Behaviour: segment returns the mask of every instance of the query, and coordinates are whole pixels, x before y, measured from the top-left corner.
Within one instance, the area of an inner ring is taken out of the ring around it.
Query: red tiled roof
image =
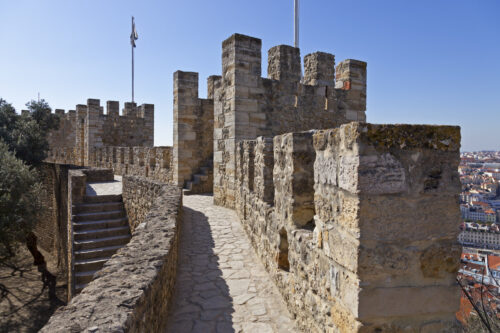
[[[488,258],[488,265],[490,269],[499,270],[500,270],[500,257],[496,256],[493,256],[489,255]]]

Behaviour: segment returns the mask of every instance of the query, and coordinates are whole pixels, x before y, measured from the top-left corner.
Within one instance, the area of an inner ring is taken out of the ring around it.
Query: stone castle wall
[[[180,223],[182,216],[182,193],[178,187],[125,175],[123,185],[124,201],[129,210],[131,206],[144,217],[137,218],[138,224],[129,243],[120,249],[103,267],[83,291],[74,297],[68,305],[59,309],[40,332],[159,332],[164,327],[168,312],[169,300],[173,292],[177,266],[177,247]],[[134,200],[140,196],[153,204],[145,205],[140,201]]]
[[[68,172],[71,167],[67,165],[60,165],[48,163],[44,163],[37,168],[44,190],[40,193],[43,206],[38,215],[35,225],[34,232],[37,237],[37,245],[41,248],[49,253],[52,257],[57,258],[58,266],[66,271],[67,265],[67,236],[68,232],[67,228],[68,212]]]
[[[143,177],[131,176],[126,176],[122,178],[123,189],[122,193],[123,201],[130,229],[132,234],[139,225],[144,222],[152,207],[156,198],[162,194],[165,189],[165,183],[150,180]]]
[[[161,269],[144,272],[135,264],[152,250],[150,239],[156,240],[148,226],[161,227],[155,222],[162,204],[157,197],[148,215],[150,197],[156,197],[163,186],[153,180],[182,186],[209,161],[213,161],[214,203],[236,210],[255,248],[304,331],[355,332],[441,331],[452,327],[459,302],[459,291],[455,283],[461,249],[457,242],[459,213],[458,200],[460,185],[457,169],[459,161],[460,133],[458,127],[411,125],[366,125],[366,62],[348,59],[335,66],[334,55],[316,52],[305,56],[303,76],[299,49],[283,45],[270,48],[268,55],[268,78],[261,78],[261,40],[236,33],[222,43],[222,76],[209,76],[207,100],[198,98],[198,73],[177,71],[174,75],[174,147],[154,147],[147,137],[126,137],[126,133],[134,133],[133,126],[145,126],[146,122],[110,122],[115,111],[105,117],[97,100],[90,100],[66,116],[65,127],[52,137],[75,141],[67,146],[54,142],[48,161],[109,168],[116,174],[124,175],[124,199],[134,233],[131,243],[98,276],[70,305],[70,310],[48,323],[51,328],[63,319],[83,324],[89,315],[82,308],[92,310],[92,324],[120,329],[137,322],[137,330],[155,331],[135,320],[148,311],[155,311],[155,289],[168,296],[173,285],[172,260],[176,260],[176,229],[163,230],[169,241]],[[106,308],[118,308],[111,298],[98,299],[98,289],[107,290],[129,269],[119,265],[130,267],[158,283],[144,291],[149,302],[141,303],[134,297],[124,300],[131,306],[104,317]],[[153,110],[143,106],[142,119]],[[140,118],[135,110],[122,116]],[[159,305],[163,313],[168,301]],[[115,134],[120,129],[128,128],[127,132]],[[127,174],[147,177],[140,180]],[[124,323],[119,318],[130,318]]]
[[[59,129],[50,133],[48,138],[51,149],[72,149],[70,164],[79,165],[90,165],[92,151],[96,148],[111,146],[132,147],[136,146],[145,147],[152,147],[154,142],[154,104],[144,104],[138,107],[135,103],[126,103],[121,115],[119,115],[119,102],[113,101],[107,101],[106,114],[98,99],[88,99],[86,105],[80,104],[76,106],[76,110],[71,110],[67,113],[60,109],[56,109],[55,113],[60,117]]]
[[[59,116],[59,129],[55,131],[51,131],[48,135],[49,144],[51,148],[55,148],[74,147],[76,143],[77,134],[77,125],[79,129],[82,128],[78,123],[75,110],[71,110],[66,113],[65,114],[65,110],[59,109],[55,109],[55,114]],[[81,117],[80,120],[81,123]]]
[[[268,78],[261,78],[261,40],[236,33],[222,43],[222,77],[216,80],[214,92],[214,198],[216,203],[228,207],[234,207],[235,195],[236,145],[240,140],[255,139],[259,136],[271,137],[285,133],[314,129],[323,129],[335,127],[350,121],[365,121],[366,99],[366,63],[355,60],[342,61],[336,68],[336,75],[334,55],[318,52],[306,55],[304,59],[304,75],[301,79],[301,62],[299,49],[284,45],[271,48],[268,53]]]
[[[453,326],[459,303],[459,291],[455,282],[461,249],[457,243],[459,212],[457,201],[460,185],[457,169],[459,161],[460,132],[458,127],[407,125],[376,125],[353,123],[334,129],[284,134],[276,137],[242,141],[237,144],[236,165],[237,182],[236,209],[254,246],[279,288],[291,311],[296,315],[299,326],[306,331],[373,332],[410,330],[436,332]]]
[[[172,147],[124,147],[120,146],[116,147],[105,146],[91,149],[90,160],[85,166],[100,168],[112,168],[115,175],[126,175],[139,176],[167,183],[172,183],[172,175],[173,171],[171,167],[172,159]],[[50,150],[46,160],[48,163],[67,164],[74,164],[79,161],[76,159],[77,153],[73,147],[65,148],[54,148]],[[84,164],[75,164],[82,166]]]

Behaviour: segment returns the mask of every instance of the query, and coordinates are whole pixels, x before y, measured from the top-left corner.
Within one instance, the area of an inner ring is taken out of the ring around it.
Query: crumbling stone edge
[[[40,332],[149,332],[158,331],[165,326],[170,298],[173,292],[177,267],[179,224],[182,218],[182,191],[175,186],[133,176],[124,176],[124,199],[138,195],[149,198],[152,205],[143,221],[137,225],[129,243],[118,251],[95,276],[94,280],[66,306],[57,310]]]

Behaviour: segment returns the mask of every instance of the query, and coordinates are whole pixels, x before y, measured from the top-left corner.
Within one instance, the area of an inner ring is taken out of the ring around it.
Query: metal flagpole
[[[132,104],[134,101],[134,49],[135,45],[134,38],[135,37],[134,34],[135,27],[134,26],[134,18],[132,15],[132,29],[131,40],[132,58]]]
[[[132,18],[132,31],[130,36],[130,40],[132,51],[132,102],[134,102],[134,48],[136,47],[135,40],[139,39],[138,38],[138,35],[136,30],[135,27],[135,23],[133,15]]]
[[[294,0],[294,47],[298,48],[299,46],[299,0]]]

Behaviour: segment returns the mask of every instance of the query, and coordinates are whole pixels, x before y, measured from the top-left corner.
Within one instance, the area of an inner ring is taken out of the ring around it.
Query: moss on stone
[[[356,127],[359,132],[359,136],[362,142],[366,142],[375,146],[375,148],[393,148],[408,149],[421,148],[446,151],[458,151],[460,147],[460,126],[444,126],[422,125],[385,125],[363,124],[357,123]]]

